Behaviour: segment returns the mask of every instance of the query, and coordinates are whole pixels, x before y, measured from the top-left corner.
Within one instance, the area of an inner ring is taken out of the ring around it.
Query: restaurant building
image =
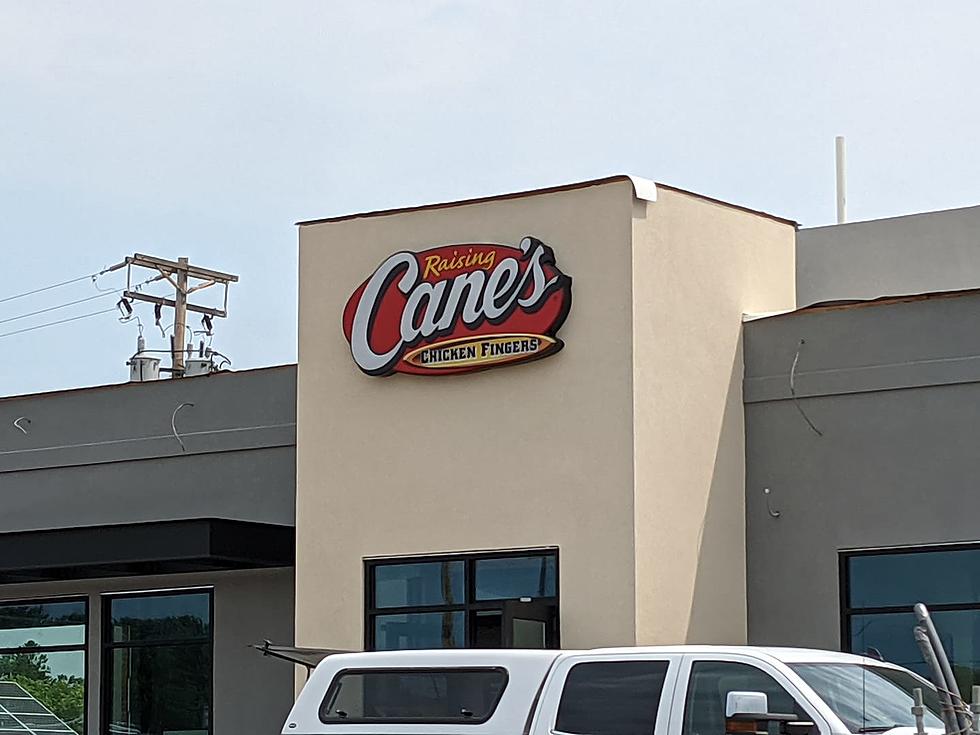
[[[478,200],[309,221],[300,224],[296,568],[296,640],[299,645],[360,649],[441,646],[559,645],[569,647],[662,642],[741,642],[747,637],[741,334],[743,313],[792,309],[795,305],[795,223],[652,182],[621,176],[562,187]]]
[[[287,647],[358,650],[433,647],[566,647],[675,643],[755,643],[880,651],[884,657],[917,667],[909,629],[912,602],[930,603],[963,687],[977,682],[980,654],[980,539],[976,526],[978,351],[980,328],[980,207],[801,231],[789,220],[641,179],[619,176],[517,194],[301,222],[299,229],[299,365],[0,399],[0,721],[12,732],[229,735],[279,730],[303,674],[248,647],[268,640]]]
[[[980,678],[980,539],[976,527],[978,462],[974,434],[980,316],[980,207],[801,230],[792,222],[652,182],[615,178],[494,198],[301,222],[297,464],[296,640],[301,645],[376,649],[437,646],[560,645],[565,647],[696,642],[780,644],[875,652],[916,668],[910,606],[920,600],[932,606],[965,692]],[[510,344],[514,353],[497,362],[486,344]],[[509,257],[511,273],[494,274]],[[535,253],[547,264],[534,274]]]

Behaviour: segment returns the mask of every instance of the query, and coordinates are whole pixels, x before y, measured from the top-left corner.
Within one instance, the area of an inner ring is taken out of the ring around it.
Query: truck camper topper
[[[738,732],[768,732],[783,735],[840,735],[872,732],[911,735],[916,732],[912,710],[914,689],[921,690],[925,701],[924,734],[942,734],[941,704],[935,688],[920,676],[893,664],[851,654],[804,649],[731,646],[618,647],[579,651],[470,649],[333,654],[321,659],[297,699],[282,731],[286,735],[629,735],[640,732],[655,735],[721,735]]]

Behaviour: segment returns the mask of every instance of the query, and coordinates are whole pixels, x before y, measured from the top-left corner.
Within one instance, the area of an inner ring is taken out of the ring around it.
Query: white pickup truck
[[[836,735],[889,732],[893,735],[911,735],[917,731],[912,712],[914,687],[922,689],[925,704],[924,727],[930,733],[944,733],[937,690],[924,679],[901,667],[856,655],[803,649],[714,646],[680,646],[579,651],[467,650],[409,651],[329,655],[317,666],[299,696],[283,728],[283,735],[796,735]]]

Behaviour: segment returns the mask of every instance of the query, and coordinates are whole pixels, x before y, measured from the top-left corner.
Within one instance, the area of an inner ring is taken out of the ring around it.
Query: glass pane
[[[207,734],[211,715],[209,705],[211,686],[212,667],[210,643],[112,649],[107,683],[111,696],[109,716],[111,732],[138,733],[142,735]]]
[[[387,564],[374,567],[374,584],[375,604],[377,608],[434,605],[464,604],[464,563],[460,561],[395,564]]]
[[[726,733],[726,702],[729,691],[753,691],[767,694],[769,712],[794,715],[804,720],[806,715],[788,692],[767,673],[751,665],[731,662],[701,661],[693,664],[689,681],[682,735],[696,735],[710,733]]]
[[[513,647],[519,649],[542,649],[546,648],[546,623],[542,621],[516,618],[512,619],[513,629]]]
[[[0,649],[18,648],[26,646],[65,645],[83,645],[85,640],[86,606],[85,601],[67,601],[30,604],[0,604]]]
[[[84,650],[64,652],[0,654],[0,718],[11,715],[25,723],[33,723],[37,728],[66,733],[84,733],[85,661]]]
[[[878,652],[886,660],[912,670],[921,675],[928,677],[928,672],[922,660],[920,652],[914,640],[912,632],[916,621],[914,615],[910,612],[851,616],[850,621],[851,652],[866,654]]]
[[[502,612],[498,610],[480,610],[472,613],[473,635],[472,648],[500,648],[502,644]]]
[[[856,733],[869,728],[882,731],[901,726],[915,727],[915,720],[912,712],[914,687],[923,691],[925,726],[929,728],[944,728],[938,693],[907,672],[876,666],[863,666],[852,664],[792,664],[792,668],[809,684],[842,721],[850,732]]]
[[[850,618],[851,650],[857,653],[865,653],[871,648],[876,649],[886,660],[903,666],[927,678],[929,673],[912,635],[915,619],[911,612],[861,615],[855,615]],[[961,695],[969,698],[973,684],[980,684],[980,610],[934,611],[931,615],[960,687]]]
[[[664,682],[668,668],[667,661],[631,661],[586,663],[573,666],[566,679],[559,706],[556,725],[557,731],[592,735],[653,735]]]
[[[980,549],[852,556],[848,560],[849,592],[850,608],[897,606],[911,606],[920,601],[928,605],[980,602]]]
[[[395,615],[378,615],[374,617],[376,650],[389,650],[455,648],[461,648],[465,646],[464,612],[449,612],[417,613]]]
[[[553,597],[556,595],[556,560],[553,556],[535,556],[476,560],[476,600],[482,600]]]
[[[507,674],[501,669],[472,670],[446,670],[434,669],[426,670],[400,670],[351,671],[339,674],[332,683],[320,707],[320,721],[331,723],[382,722],[431,722],[478,723],[487,720],[493,712],[506,684]]]
[[[206,593],[176,593],[125,598],[114,598],[110,600],[112,638],[114,642],[208,638],[210,628],[210,595]]]

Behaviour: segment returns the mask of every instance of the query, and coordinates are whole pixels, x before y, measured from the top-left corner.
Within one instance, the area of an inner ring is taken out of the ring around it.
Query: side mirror
[[[766,694],[762,692],[744,691],[731,691],[727,694],[726,703],[726,717],[730,718],[740,715],[765,716],[768,712],[768,699]]]
[[[769,723],[778,723],[778,734],[783,735],[818,735],[813,722],[799,720],[795,714],[781,714],[768,712],[768,699],[766,693],[747,691],[730,691],[726,698],[726,735],[764,735],[769,732]]]

